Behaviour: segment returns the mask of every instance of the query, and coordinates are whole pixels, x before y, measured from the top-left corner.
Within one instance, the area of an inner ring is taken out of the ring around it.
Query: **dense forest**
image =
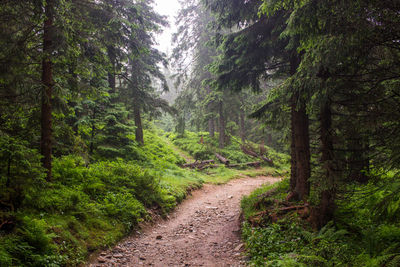
[[[272,186],[263,186],[242,200],[243,219],[242,234],[250,266],[400,266],[400,2],[395,0],[318,1],[314,0],[181,0],[170,54],[163,53],[157,46],[157,35],[168,26],[167,18],[155,12],[153,0],[0,0],[0,14],[0,266],[76,266],[85,262],[91,253],[113,245],[136,229],[141,222],[154,220],[155,214],[165,217],[193,190],[205,183],[222,183],[241,176],[272,175],[282,177],[282,181]]]

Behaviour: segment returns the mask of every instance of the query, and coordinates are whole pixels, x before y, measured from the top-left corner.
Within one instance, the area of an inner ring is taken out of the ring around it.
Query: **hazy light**
[[[175,17],[176,17],[180,7],[178,0],[155,0],[155,5],[154,7],[156,12],[160,14],[168,17],[168,21],[170,25],[169,29],[165,27],[163,33],[157,36],[158,48],[162,51],[166,53],[170,53],[172,47],[171,40],[172,34],[177,30],[175,21]]]

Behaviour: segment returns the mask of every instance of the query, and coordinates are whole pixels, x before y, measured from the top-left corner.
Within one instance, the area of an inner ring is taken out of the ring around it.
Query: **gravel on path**
[[[245,266],[245,258],[243,254],[244,246],[241,241],[240,234],[240,201],[243,196],[248,194],[258,187],[265,183],[273,183],[280,180],[277,178],[260,176],[253,178],[247,177],[233,180],[223,185],[214,185],[206,184],[202,189],[195,191],[165,220],[161,220],[153,226],[146,229],[141,233],[125,239],[112,249],[100,253],[98,257],[88,264],[89,267],[118,266],[205,266],[209,267],[238,266]]]

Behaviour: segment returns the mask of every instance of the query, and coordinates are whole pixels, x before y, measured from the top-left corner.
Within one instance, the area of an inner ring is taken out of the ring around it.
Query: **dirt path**
[[[168,220],[162,221],[137,236],[128,238],[112,249],[101,254],[90,266],[179,266],[244,266],[245,262],[242,254],[243,246],[240,240],[240,227],[239,223],[240,209],[240,201],[243,195],[249,194],[253,190],[263,184],[277,182],[278,178],[266,177],[259,177],[255,178],[243,178],[234,180],[224,185],[206,185],[200,190],[196,191],[170,215]]]

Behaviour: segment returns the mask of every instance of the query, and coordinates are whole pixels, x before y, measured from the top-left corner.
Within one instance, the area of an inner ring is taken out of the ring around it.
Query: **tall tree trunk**
[[[291,164],[290,185],[290,189],[292,193],[292,197],[296,199],[299,197],[294,195],[294,194],[296,186],[296,181],[297,177],[296,172],[297,167],[296,160],[295,136],[295,125],[294,127],[295,114],[296,104],[295,104],[293,99],[292,98],[291,113],[291,136],[290,134],[291,142],[290,150],[291,160]]]
[[[317,207],[312,207],[311,214],[311,222],[315,228],[320,229],[333,218],[333,214],[335,209],[335,205],[334,200],[335,200],[334,169],[332,164],[333,156],[333,143],[331,133],[331,109],[330,102],[328,101],[322,105],[320,116],[320,127],[321,149],[321,163],[323,167],[324,172],[325,180],[322,187],[324,189],[320,194],[320,202]]]
[[[135,133],[135,140],[141,145],[143,145],[144,144],[143,131],[141,118],[140,107],[139,105],[135,103],[133,107],[134,115],[134,119],[136,128]]]
[[[294,192],[298,199],[302,200],[306,200],[308,196],[310,191],[310,187],[309,178],[311,173],[310,164],[310,156],[309,133],[309,121],[305,105],[302,103],[298,109],[294,106],[291,108],[294,109],[293,114],[294,138],[295,147],[296,169],[295,173],[296,175],[296,183],[295,187]]]
[[[211,118],[208,121],[208,125],[209,135],[212,139],[215,135],[215,125],[214,118]]]
[[[221,100],[218,105],[219,115],[219,148],[224,148],[225,144],[225,139],[226,141],[225,134],[225,123],[223,111],[223,103]]]
[[[246,138],[245,127],[245,113],[243,109],[244,108],[240,108],[239,121],[240,132],[240,136],[242,143],[245,143]]]
[[[309,132],[309,120],[306,111],[306,105],[300,101],[299,107],[298,104],[299,93],[295,91],[291,101],[291,175],[290,180],[291,192],[287,198],[290,199],[306,200],[310,191],[310,187],[309,178],[311,173],[310,164],[310,155]],[[302,58],[293,50],[290,60],[290,74],[291,76],[295,74]]]
[[[41,153],[43,156],[42,162],[44,167],[47,171],[47,180],[51,180],[52,174],[52,99],[53,83],[52,62],[51,57],[53,50],[53,41],[54,1],[52,0],[46,0],[45,13],[46,18],[44,22],[43,41],[43,50],[44,56],[42,62],[42,80],[43,88],[42,93],[41,116]]]

